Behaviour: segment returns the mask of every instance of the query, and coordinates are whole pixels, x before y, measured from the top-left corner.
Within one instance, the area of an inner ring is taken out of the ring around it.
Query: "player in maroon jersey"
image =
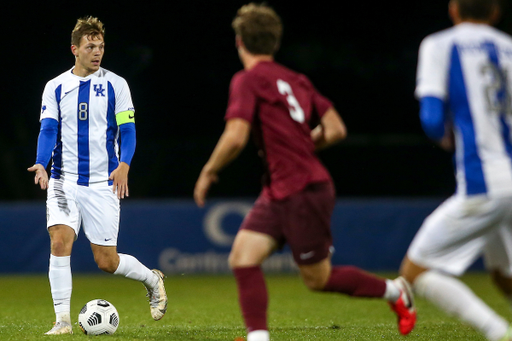
[[[236,44],[244,69],[235,74],[231,82],[225,129],[210,158],[203,168],[194,189],[194,197],[197,204],[202,208],[209,188],[218,178],[217,173],[238,155],[247,143],[251,131],[267,170],[264,180],[263,190],[251,211],[245,219],[235,239],[229,259],[230,265],[237,281],[240,305],[248,332],[247,341],[269,341],[266,315],[268,296],[260,265],[273,252],[285,243],[289,244],[303,280],[307,287],[314,291],[337,292],[352,296],[385,298],[398,315],[399,329],[402,334],[408,334],[414,327],[416,314],[410,289],[400,277],[394,281],[379,278],[352,266],[331,266],[332,240],[329,222],[335,203],[335,190],[330,175],[315,154],[315,150],[329,146],[345,138],[346,134],[345,125],[330,101],[316,91],[308,78],[275,62],[273,56],[278,49],[283,25],[274,10],[266,6],[251,3],[240,8],[232,24],[236,34]],[[312,122],[320,122],[312,131],[309,126]]]

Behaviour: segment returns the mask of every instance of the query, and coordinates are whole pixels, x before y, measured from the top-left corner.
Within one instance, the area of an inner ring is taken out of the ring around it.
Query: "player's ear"
[[[244,46],[241,36],[237,35],[236,34],[235,40],[235,44],[237,49]]]
[[[455,25],[461,22],[459,8],[457,1],[452,0],[449,2],[448,9],[449,17]]]
[[[490,21],[491,24],[494,25],[498,23],[501,19],[501,13],[500,9],[498,5],[495,5],[491,14]]]
[[[78,47],[75,45],[71,45],[71,50],[72,54],[76,57],[78,56]]]

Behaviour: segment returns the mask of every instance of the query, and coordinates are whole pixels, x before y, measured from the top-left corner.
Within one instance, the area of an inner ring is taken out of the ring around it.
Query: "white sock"
[[[159,280],[158,276],[145,266],[133,256],[124,254],[119,254],[120,261],[118,267],[114,273],[114,275],[121,275],[134,280],[142,282],[145,286],[151,289],[155,288],[157,285]]]
[[[50,254],[49,269],[49,279],[54,306],[54,310],[56,314],[56,322],[63,321],[70,323],[70,303],[72,288],[72,279],[70,263],[70,256],[58,257]]]
[[[396,302],[400,297],[401,292],[399,288],[395,283],[395,282],[389,279],[386,279],[386,290],[384,294],[383,298],[391,302]]]
[[[457,279],[449,276],[432,271],[427,271],[417,277],[414,284],[414,289],[418,295],[422,296],[434,304],[447,313],[455,316],[474,327],[486,336],[488,340],[496,341],[503,337],[507,332],[508,324],[503,318],[498,315],[479,298],[463,283]]]
[[[247,335],[247,341],[269,341],[269,332],[266,330],[254,330],[256,331],[249,332]]]
[[[63,312],[59,313],[56,313],[56,322],[66,322],[70,324],[71,324],[70,313],[68,312]]]

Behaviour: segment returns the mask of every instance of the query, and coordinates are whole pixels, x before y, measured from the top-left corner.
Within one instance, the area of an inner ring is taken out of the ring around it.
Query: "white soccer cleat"
[[[164,280],[165,276],[160,270],[154,269],[151,271],[159,277],[158,281],[157,288],[153,290],[146,287],[147,293],[147,297],[149,298],[150,308],[152,318],[156,321],[160,320],[165,314],[167,309],[167,304],[168,300],[164,285]]]
[[[45,335],[56,335],[69,334],[73,334],[72,327],[70,323],[61,321],[60,322],[56,322],[51,330],[45,333]]]

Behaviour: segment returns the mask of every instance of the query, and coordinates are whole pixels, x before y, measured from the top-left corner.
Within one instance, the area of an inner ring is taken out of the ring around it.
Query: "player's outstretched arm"
[[[345,125],[342,119],[336,110],[331,106],[322,117],[320,124],[316,128],[312,130],[311,135],[314,143],[317,150],[325,148],[330,146],[346,138],[347,134],[347,130]]]
[[[207,193],[212,184],[218,181],[218,172],[238,156],[248,142],[251,126],[249,122],[243,119],[237,118],[227,120],[224,131],[217,144],[208,161],[203,168],[196,183],[194,190],[194,200],[199,207],[203,207]]]

